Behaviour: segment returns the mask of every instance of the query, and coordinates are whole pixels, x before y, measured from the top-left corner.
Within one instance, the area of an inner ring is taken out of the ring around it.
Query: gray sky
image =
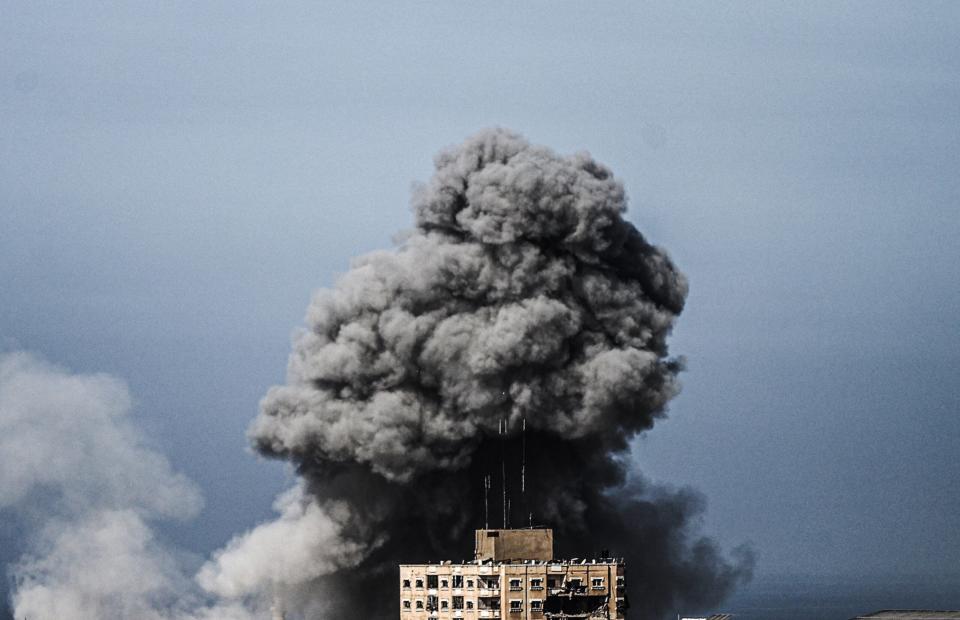
[[[905,573],[955,569],[960,555],[960,417],[960,330],[960,214],[960,5],[952,3],[831,3],[652,6],[635,3],[354,3],[332,6],[217,3],[155,3],[93,8],[20,1],[3,5],[0,34],[0,348],[30,350],[79,372],[110,372],[131,384],[137,421],[178,470],[197,481],[208,501],[200,519],[165,530],[171,539],[203,555],[270,514],[272,498],[290,482],[283,466],[258,460],[247,451],[244,432],[268,386],[283,380],[291,329],[299,325],[312,290],[331,283],[359,253],[391,245],[392,236],[413,223],[408,205],[411,182],[429,178],[433,154],[486,126],[504,125],[563,153],[587,149],[623,180],[631,197],[631,219],[651,240],[666,247],[691,282],[691,293],[671,345],[690,362],[670,418],[636,443],[635,462],[656,480],[699,488],[709,501],[703,527],[728,547],[751,540],[758,552],[758,572]]]

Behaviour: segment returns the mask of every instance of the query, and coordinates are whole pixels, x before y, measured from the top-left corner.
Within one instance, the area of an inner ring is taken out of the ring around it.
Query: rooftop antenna
[[[491,477],[489,474],[484,477],[484,502],[485,516],[484,529],[489,529],[489,503],[488,499],[489,495],[489,491],[491,487]]]
[[[501,451],[502,488],[503,499],[502,500],[503,518],[503,529],[507,529],[507,489],[505,463],[506,419],[500,419]]]
[[[527,513],[527,506],[525,486],[526,460],[526,441],[525,437],[526,425],[525,415],[522,420],[521,439],[521,502],[523,511]],[[529,521],[528,525],[532,528],[532,511],[529,515]]]

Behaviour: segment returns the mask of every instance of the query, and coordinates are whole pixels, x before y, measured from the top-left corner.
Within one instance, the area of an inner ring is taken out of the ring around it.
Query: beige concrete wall
[[[428,620],[432,617],[442,620],[544,620],[543,611],[534,606],[533,601],[545,601],[550,594],[552,581],[556,591],[562,590],[570,579],[580,579],[587,595],[609,596],[608,612],[611,619],[624,618],[617,611],[617,597],[624,595],[617,587],[617,578],[623,576],[624,567],[620,564],[571,564],[564,562],[528,562],[504,564],[482,564],[472,563],[458,564],[400,565],[400,620]],[[438,611],[432,615],[426,608],[430,596],[436,597]],[[463,597],[463,609],[454,609],[455,597]],[[496,584],[492,589],[485,586],[488,579]],[[511,601],[519,602],[518,609],[512,610]],[[436,587],[430,588],[431,577],[436,578]],[[454,587],[458,582],[453,579],[460,576],[459,587]],[[417,600],[423,607],[417,607]],[[500,609],[490,609],[491,605]]]
[[[536,560],[545,561],[553,559],[553,531],[549,529],[495,529],[491,530],[475,530],[475,560],[507,561],[512,560]]]

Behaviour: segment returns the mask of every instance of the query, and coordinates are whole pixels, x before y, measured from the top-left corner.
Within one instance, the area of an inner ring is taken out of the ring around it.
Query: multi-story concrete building
[[[615,558],[558,560],[553,557],[553,532],[548,528],[476,530],[474,560],[457,563],[448,561],[426,564],[403,564],[399,566],[400,620],[445,620],[462,619],[541,620],[582,618],[624,619],[627,605],[624,589],[624,562]]]

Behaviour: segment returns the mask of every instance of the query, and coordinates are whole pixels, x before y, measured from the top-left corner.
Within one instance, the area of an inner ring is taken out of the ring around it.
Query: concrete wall
[[[420,565],[399,565],[400,620],[546,620],[545,607],[552,596],[562,595],[570,581],[576,579],[583,587],[582,596],[609,597],[605,616],[611,620],[626,618],[617,608],[617,600],[623,595],[617,579],[623,577],[624,565],[614,563],[602,563],[528,562],[516,564],[454,564],[445,562],[440,564]],[[427,609],[434,600],[437,608],[433,614]],[[488,587],[487,581],[493,581],[492,587]]]
[[[507,561],[512,560],[532,560],[547,561],[553,559],[553,531],[549,529],[493,529],[489,530],[475,530],[475,560]]]

